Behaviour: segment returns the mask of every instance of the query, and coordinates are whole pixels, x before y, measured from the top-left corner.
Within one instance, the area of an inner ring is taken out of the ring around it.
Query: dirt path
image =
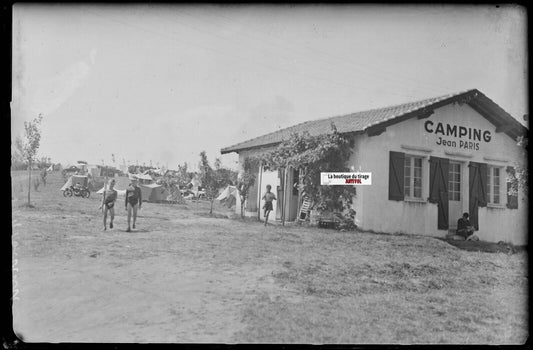
[[[26,341],[63,342],[233,342],[233,334],[243,329],[242,308],[257,291],[271,291],[275,294],[278,288],[271,275],[275,267],[271,262],[260,258],[260,247],[254,256],[244,257],[246,263],[242,265],[234,252],[247,241],[248,226],[237,221],[208,218],[196,215],[199,210],[204,213],[208,203],[189,204],[181,207],[146,203],[139,216],[138,227],[132,234],[125,232],[125,216],[118,204],[115,229],[101,232],[101,216],[96,209],[100,203],[98,199],[65,198],[52,184],[33,194],[35,209],[23,207],[24,193],[14,186],[13,214],[15,273],[17,296],[14,301],[14,328]],[[58,178],[56,187],[63,181]]]

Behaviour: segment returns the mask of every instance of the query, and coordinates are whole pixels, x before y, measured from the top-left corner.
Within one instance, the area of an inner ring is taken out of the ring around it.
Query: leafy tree
[[[43,168],[47,168],[51,166],[49,165],[52,165],[50,157],[46,157],[44,156],[37,160],[36,159],[36,163],[38,167],[42,169]]]
[[[215,169],[214,169],[220,181],[223,185],[224,186],[229,185],[233,185],[237,182],[238,172],[235,171],[230,169],[226,168],[223,167],[220,159],[216,158],[214,163]]]
[[[215,170],[211,167],[208,161],[207,156],[205,151],[200,152],[200,162],[199,166],[200,172],[200,179],[204,188],[206,192],[207,197],[210,201],[210,213],[212,216],[213,209],[213,205],[217,195],[220,188],[227,185],[231,183],[231,179],[236,177],[236,173],[232,174],[228,169],[221,168],[221,163],[219,159],[215,159]]]
[[[187,186],[190,182],[192,178],[193,174],[189,172],[188,171],[188,165],[185,161],[182,165],[178,165],[178,168],[176,176],[177,176],[177,182],[178,186],[183,187]]]
[[[24,157],[24,146],[23,141],[20,136],[17,136],[14,143],[12,148],[11,159],[11,166],[13,170],[22,170],[27,168],[26,161]]]
[[[239,192],[241,205],[241,217],[244,218],[244,210],[246,201],[249,195],[249,191],[251,187],[255,184],[256,176],[254,171],[258,163],[256,159],[250,158],[245,158],[243,166],[243,172],[239,174],[237,181],[236,186]]]
[[[40,113],[39,116],[35,118],[31,121],[24,121],[25,136],[25,140],[22,144],[22,154],[28,165],[28,206],[32,205],[31,204],[30,200],[31,184],[31,172],[32,166],[36,156],[38,149],[40,145],[41,134],[41,130],[40,128],[43,116]]]
[[[211,202],[210,214],[212,214],[214,199],[217,191],[220,186],[219,185],[216,176],[215,172],[210,165],[205,151],[200,152],[200,161],[199,165],[200,173],[200,180],[206,192],[206,195]]]
[[[300,170],[303,182],[303,190],[313,203],[312,207],[323,211],[327,210],[332,211],[349,209],[352,203],[352,199],[356,192],[355,186],[321,186],[320,172],[348,172],[347,162],[352,154],[352,145],[348,138],[338,133],[334,124],[331,124],[332,133],[312,136],[307,131],[300,135],[296,133],[269,152],[265,153],[258,157],[265,167],[275,170],[281,168],[285,169],[289,166]]]
[[[169,192],[170,196],[170,200],[173,201],[180,203],[184,203],[184,201],[180,191],[177,178],[167,173],[162,178],[158,180],[158,183],[162,185]]]
[[[520,190],[521,188],[527,197],[528,189],[528,170],[527,166],[516,165],[513,172],[508,173],[509,179],[511,184],[510,188],[508,192],[511,195],[518,195],[519,188]],[[517,145],[523,149],[523,158],[527,159],[528,138],[521,136],[517,138]]]

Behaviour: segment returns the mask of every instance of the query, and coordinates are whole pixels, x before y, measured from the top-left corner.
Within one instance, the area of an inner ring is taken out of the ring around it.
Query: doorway
[[[448,198],[449,208],[449,228],[454,230],[457,229],[457,220],[462,217],[463,205],[463,197],[462,193],[463,189],[462,182],[462,171],[463,173],[462,162],[450,161],[449,170],[449,182],[448,186],[449,190]]]

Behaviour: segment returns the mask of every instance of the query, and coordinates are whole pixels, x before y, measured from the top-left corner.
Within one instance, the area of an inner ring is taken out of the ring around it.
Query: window
[[[501,173],[501,168],[492,166],[488,166],[487,187],[487,199],[488,203],[495,204],[501,204],[500,195]]]
[[[450,162],[449,171],[449,200],[456,201],[461,201],[461,164],[456,162]]]
[[[404,192],[406,198],[413,198],[422,199],[422,158],[418,157],[410,156],[406,155],[404,163]]]

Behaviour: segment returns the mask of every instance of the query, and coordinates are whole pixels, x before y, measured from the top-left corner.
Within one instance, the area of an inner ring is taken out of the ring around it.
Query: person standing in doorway
[[[117,198],[117,192],[114,188],[115,182],[114,178],[109,181],[108,189],[106,190],[104,189],[101,208],[103,212],[103,221],[104,225],[103,230],[104,232],[107,228],[107,214],[109,210],[110,216],[110,226],[109,224],[110,229],[113,229],[114,211],[114,205]]]
[[[142,201],[142,194],[141,190],[137,185],[137,178],[135,175],[131,178],[131,182],[126,191],[125,200],[125,204],[127,213],[127,217],[128,227],[126,232],[131,232],[130,224],[132,215],[133,213],[133,224],[132,226],[134,230],[136,228],[137,210],[141,209]]]
[[[268,218],[269,214],[273,209],[273,200],[277,200],[275,195],[271,192],[271,185],[267,185],[266,188],[266,192],[262,199],[266,201],[263,207],[264,211],[264,215],[265,221],[264,225],[266,226],[268,222]]]

